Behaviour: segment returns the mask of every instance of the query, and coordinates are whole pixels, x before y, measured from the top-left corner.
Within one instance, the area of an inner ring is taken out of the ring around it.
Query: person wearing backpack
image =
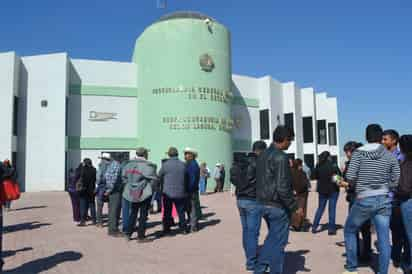
[[[130,240],[136,226],[137,218],[139,212],[138,229],[137,231],[138,235],[138,242],[141,243],[148,242],[145,238],[146,227],[147,219],[151,203],[153,191],[153,186],[157,181],[156,170],[157,168],[155,164],[147,160],[149,151],[145,148],[141,147],[136,150],[136,159],[128,161],[123,167],[122,172],[122,182],[124,186],[123,195],[123,199],[127,200],[131,204],[127,230],[126,235],[127,240]]]
[[[246,267],[247,271],[254,271],[257,261],[257,254],[259,233],[261,224],[261,211],[256,199],[256,160],[259,155],[266,150],[267,146],[265,142],[261,141],[258,141],[253,144],[253,152],[249,154],[247,158],[239,159],[235,159],[232,167],[230,170],[230,178],[231,182],[236,188],[237,204],[240,216],[242,228],[242,241],[246,259]]]

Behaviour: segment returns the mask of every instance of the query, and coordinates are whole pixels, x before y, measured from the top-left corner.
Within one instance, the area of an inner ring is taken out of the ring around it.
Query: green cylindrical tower
[[[195,148],[199,152],[198,162],[206,162],[212,171],[218,162],[225,164],[227,171],[232,162],[232,145],[231,130],[233,123],[231,116],[231,57],[230,34],[227,28],[209,17],[198,13],[181,12],[165,16],[147,28],[137,40],[133,57],[133,61],[137,64],[138,82],[138,133],[139,143],[151,149],[150,160],[159,163],[170,145],[178,148],[182,158],[184,147]],[[214,188],[214,182],[209,180],[208,189]]]

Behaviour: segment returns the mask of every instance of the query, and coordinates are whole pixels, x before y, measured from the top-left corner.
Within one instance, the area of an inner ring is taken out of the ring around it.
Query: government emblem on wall
[[[200,66],[203,71],[210,72],[214,69],[215,65],[215,64],[212,58],[209,54],[204,54],[200,56],[200,61],[199,59]]]

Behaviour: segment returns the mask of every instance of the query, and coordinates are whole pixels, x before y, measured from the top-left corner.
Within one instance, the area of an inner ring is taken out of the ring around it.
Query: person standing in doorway
[[[393,205],[391,218],[390,225],[392,237],[392,249],[391,256],[394,267],[401,270],[402,258],[410,258],[410,252],[409,243],[406,232],[403,222],[399,199],[395,195],[392,205]],[[401,163],[404,159],[404,157],[398,147],[399,139],[400,137],[398,132],[394,130],[390,129],[391,130],[385,130],[383,133],[382,143],[387,150]]]
[[[237,202],[242,228],[242,242],[244,251],[246,258],[246,271],[255,271],[257,261],[258,241],[262,219],[260,207],[256,200],[256,162],[258,157],[266,150],[267,146],[264,141],[256,141],[251,148],[253,152],[249,154],[247,158],[243,157],[236,158],[230,171],[230,181],[235,186],[236,190],[235,194],[237,198]]]
[[[143,243],[148,241],[145,237],[147,219],[153,194],[152,187],[157,180],[156,169],[156,165],[148,161],[149,150],[142,147],[136,150],[137,159],[126,162],[122,170],[122,179],[124,186],[123,195],[123,199],[127,200],[131,205],[131,211],[128,220],[128,227],[126,233],[127,240],[131,240],[131,237],[135,230],[138,213],[139,214],[138,229],[138,242]]]
[[[257,158],[256,173],[256,192],[257,200],[261,206],[261,214],[269,223],[269,230],[262,248],[258,256],[254,274],[263,274],[270,268],[271,273],[283,273],[283,268],[285,256],[285,248],[288,242],[289,233],[290,217],[293,213],[303,216],[303,209],[299,208],[295,199],[292,186],[292,177],[290,169],[288,157],[285,151],[289,148],[294,137],[294,133],[292,129],[284,126],[278,126],[275,130],[273,136],[273,142],[268,149]]]
[[[204,161],[200,166],[200,180],[199,184],[200,194],[202,195],[206,194],[207,188],[207,181],[210,176],[210,172],[208,168],[206,163]]]
[[[222,192],[223,190],[222,176],[221,169],[221,164],[219,163],[217,163],[213,172],[213,177],[215,181],[216,184],[214,192],[216,193],[218,192]]]
[[[93,166],[92,162],[89,158],[85,158],[81,164],[76,171],[76,177],[78,182],[80,180],[81,188],[78,192],[80,203],[80,222],[78,226],[82,227],[86,226],[86,222],[88,214],[89,207],[91,211],[92,221],[95,226],[96,222],[96,212],[95,199],[96,177],[96,170]]]
[[[397,188],[400,175],[400,169],[399,164],[395,157],[381,145],[383,133],[381,126],[376,124],[370,124],[366,130],[366,139],[368,144],[361,147],[354,152],[351,159],[346,177],[348,181],[347,184],[355,186],[355,191],[356,199],[347,218],[344,229],[345,245],[347,257],[346,270],[343,274],[357,273],[358,262],[357,253],[357,235],[360,228],[365,221],[371,219],[375,225],[378,237],[379,263],[379,274],[388,274],[391,252],[389,232],[390,219],[392,210],[392,196],[389,194]]]
[[[185,177],[186,182],[185,182],[187,190],[188,196],[187,213],[188,211],[190,230],[192,232],[197,232],[199,229],[198,222],[201,217],[199,214],[201,215],[199,195],[200,168],[196,160],[197,156],[197,152],[191,148],[186,148],[184,151],[184,155],[186,163],[186,168]]]
[[[119,222],[121,210],[122,189],[121,176],[121,167],[120,163],[118,159],[113,159],[108,167],[105,175],[106,185],[106,190],[104,195],[109,197],[109,211],[108,232],[109,236],[116,237],[121,237],[121,234],[119,230]]]
[[[98,169],[96,177],[96,186],[97,184],[96,193],[96,198],[97,210],[96,215],[97,227],[103,228],[103,211],[104,203],[108,201],[108,197],[109,196],[105,195],[106,191],[106,180],[105,175],[109,166],[111,162],[111,155],[108,153],[102,153],[101,160],[98,166]]]
[[[336,235],[336,211],[337,203],[339,195],[339,189],[338,182],[335,176],[340,175],[340,171],[338,167],[334,164],[332,160],[329,152],[325,151],[319,155],[319,161],[312,175],[313,179],[317,180],[317,191],[319,195],[319,206],[316,212],[312,228],[312,233],[317,233],[319,225],[327,203],[328,203],[329,207],[329,212],[328,234],[331,235]]]
[[[163,193],[163,206],[164,210],[163,225],[163,234],[168,235],[171,231],[171,227],[173,222],[172,213],[172,206],[175,205],[179,218],[179,227],[184,234],[187,234],[189,231],[186,220],[185,215],[186,201],[188,196],[185,181],[186,168],[185,163],[178,158],[178,150],[171,146],[168,151],[169,160],[163,162],[162,166],[159,172],[159,177]]]

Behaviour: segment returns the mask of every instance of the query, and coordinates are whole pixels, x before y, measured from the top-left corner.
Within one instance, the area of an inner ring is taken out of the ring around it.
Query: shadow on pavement
[[[2,272],[5,274],[31,274],[40,273],[51,269],[62,263],[70,261],[76,261],[80,260],[83,256],[81,253],[72,251],[67,251],[65,252],[61,252],[49,257],[38,259],[24,264],[14,269],[6,270]]]
[[[3,251],[2,254],[3,258],[4,258],[16,255],[16,254],[21,252],[30,251],[34,249],[31,247],[26,247],[21,249],[15,250],[11,250]]]
[[[221,220],[219,219],[212,219],[214,220],[210,220],[205,222],[200,222],[199,225],[199,230],[203,230],[210,226],[215,226],[220,223],[221,223]]]
[[[8,233],[20,231],[24,230],[28,230],[39,229],[39,228],[52,225],[51,223],[47,223],[31,222],[26,222],[28,223],[24,223],[13,225],[9,225],[4,227],[4,233]]]
[[[205,220],[216,215],[217,214],[213,212],[209,212],[211,213],[202,214],[201,220]]]
[[[309,269],[305,267],[306,261],[305,255],[311,251],[308,250],[300,250],[296,251],[290,251],[286,252],[284,274],[294,274],[304,272],[311,272],[311,269]]]
[[[35,206],[27,207],[12,209],[12,211],[21,211],[26,210],[39,209],[43,209],[48,207],[46,206],[42,205],[44,206]]]

